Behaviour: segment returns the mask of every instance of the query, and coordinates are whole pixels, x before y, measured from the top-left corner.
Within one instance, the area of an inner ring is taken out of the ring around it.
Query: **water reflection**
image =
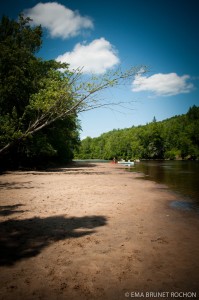
[[[170,205],[171,207],[187,211],[197,211],[195,212],[199,213],[199,206],[194,204],[193,202],[181,201],[172,201]]]
[[[199,175],[198,177],[199,169],[199,161],[143,161],[134,165],[136,166],[130,170],[136,172],[145,174],[144,179],[149,180],[153,180],[159,183],[165,184],[169,187],[175,191],[180,193],[189,198],[195,203],[195,205],[199,206]]]

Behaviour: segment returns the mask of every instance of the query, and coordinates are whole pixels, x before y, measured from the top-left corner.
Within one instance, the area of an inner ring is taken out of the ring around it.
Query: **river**
[[[194,210],[199,212],[199,161],[142,161],[138,163],[135,163],[134,167],[129,169],[133,172],[143,173],[143,179],[148,180],[152,180],[158,183],[164,184],[174,191],[182,195],[182,201],[171,203],[175,207],[180,208],[188,210]]]

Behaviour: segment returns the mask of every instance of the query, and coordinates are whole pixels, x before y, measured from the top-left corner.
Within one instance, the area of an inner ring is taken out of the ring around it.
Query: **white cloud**
[[[76,36],[80,33],[82,29],[93,29],[93,24],[92,20],[88,17],[82,17],[78,11],[73,11],[62,5],[55,2],[49,2],[47,3],[39,3],[35,6],[33,8],[27,9],[24,12],[25,15],[33,19],[33,24],[37,25],[41,25],[49,30],[51,37],[60,37],[64,39],[71,37]]]
[[[188,93],[194,88],[193,84],[188,82],[191,76],[187,75],[179,76],[175,73],[162,74],[162,73],[155,74],[151,76],[147,77],[146,76],[142,76],[142,69],[137,76],[136,74],[136,76],[132,84],[132,91],[136,92],[147,91],[151,92],[158,96],[170,96],[179,94],[184,93]]]
[[[119,63],[119,59],[113,47],[110,42],[103,38],[101,38],[92,41],[89,45],[78,43],[74,48],[72,52],[66,52],[65,54],[58,56],[56,60],[61,62],[70,64],[71,69],[75,69],[83,67],[82,73],[89,73],[102,74]]]

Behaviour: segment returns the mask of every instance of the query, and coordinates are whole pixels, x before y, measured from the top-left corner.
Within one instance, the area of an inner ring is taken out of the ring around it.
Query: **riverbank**
[[[178,293],[183,292],[190,292],[199,294],[198,280],[199,276],[199,263],[198,259],[199,239],[198,233],[199,225],[199,219],[197,214],[187,211],[182,211],[171,208],[171,201],[180,200],[178,195],[169,191],[166,186],[139,179],[140,175],[128,172],[121,166],[115,164],[75,164],[69,168],[62,168],[41,172],[32,171],[24,172],[9,172],[0,176],[1,193],[0,198],[0,268],[0,298],[5,300],[20,299],[55,299],[59,300],[84,299],[127,299],[128,292],[137,293],[158,292]]]

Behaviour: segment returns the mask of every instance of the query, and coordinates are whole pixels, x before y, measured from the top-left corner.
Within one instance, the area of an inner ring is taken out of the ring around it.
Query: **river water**
[[[152,180],[158,183],[164,184],[174,191],[182,195],[182,201],[177,201],[172,203],[173,207],[179,208],[187,210],[194,210],[199,212],[199,161],[143,161],[136,163],[134,167],[130,169],[133,172],[143,173],[143,179],[148,180]]]

